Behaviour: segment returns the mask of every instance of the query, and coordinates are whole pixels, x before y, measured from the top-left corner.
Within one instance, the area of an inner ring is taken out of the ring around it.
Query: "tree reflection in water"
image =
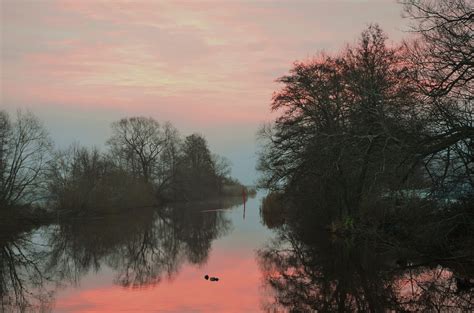
[[[383,249],[372,241],[359,242],[333,238],[325,231],[319,231],[317,226],[304,229],[283,225],[277,229],[277,238],[257,254],[264,277],[264,286],[271,295],[263,305],[266,311],[313,312],[384,312],[389,311],[404,312],[408,311],[439,312],[467,312],[473,310],[474,306],[472,291],[458,289],[456,276],[472,277],[472,263],[470,269],[464,265],[446,264],[417,260],[412,262],[396,259],[395,254],[389,249]]]
[[[49,290],[44,286],[52,279],[43,270],[47,252],[44,246],[40,243],[36,242],[31,232],[26,229],[22,229],[18,231],[12,231],[12,225],[0,225],[0,311],[5,312],[16,311],[23,312],[32,310],[37,311],[47,311],[51,308],[51,304],[53,293]],[[44,228],[41,228],[36,231],[39,234],[44,232]]]
[[[229,202],[215,201],[161,208],[139,208],[125,212],[118,212],[112,215],[72,219],[56,224],[24,232],[10,229],[0,232],[0,291],[2,312],[49,311],[53,307],[54,293],[57,286],[76,285],[86,273],[97,272],[106,266],[111,268],[115,274],[114,282],[124,287],[138,288],[157,284],[164,278],[172,278],[185,263],[200,264],[206,262],[213,241],[223,235],[230,229],[231,222],[221,209],[237,204],[233,201]]]

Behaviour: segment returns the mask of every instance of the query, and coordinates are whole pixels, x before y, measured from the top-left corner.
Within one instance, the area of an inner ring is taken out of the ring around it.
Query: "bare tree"
[[[386,37],[378,25],[373,25],[363,32],[357,45],[348,47],[341,54],[334,56],[320,55],[310,61],[296,63],[290,73],[277,80],[284,85],[273,97],[272,109],[282,112],[273,125],[264,127],[260,134],[266,142],[259,161],[259,168],[264,174],[262,184],[274,190],[297,190],[300,198],[321,196],[312,200],[331,211],[339,208],[339,216],[356,210],[368,195],[380,194],[396,180],[398,165],[403,159],[408,146],[415,141],[418,130],[415,91],[411,83],[411,76],[404,65],[403,48],[386,46]]]
[[[88,149],[76,143],[65,150],[61,150],[54,153],[53,161],[49,167],[48,176],[48,185],[50,198],[59,209],[80,209],[85,210],[93,208],[99,204],[98,195],[106,194],[103,189],[112,188],[106,182],[106,176],[111,174],[112,164],[101,154],[97,148]]]
[[[429,131],[425,134],[425,138],[419,143],[418,162],[424,165],[434,184],[444,188],[448,186],[459,191],[469,184],[472,191],[474,187],[473,175],[474,171],[474,108],[473,104],[474,96],[474,6],[471,0],[445,0],[439,1],[417,0],[407,0],[402,2],[405,6],[406,17],[413,19],[413,32],[418,35],[417,40],[406,44],[410,51],[409,59],[417,75],[416,80],[421,94],[420,103],[424,104],[426,116],[429,122]]]
[[[231,172],[231,161],[227,158],[223,156],[221,156],[217,154],[213,154],[211,155],[212,159],[212,162],[216,175],[222,179],[230,178]]]
[[[146,182],[151,182],[156,171],[160,155],[165,148],[168,140],[165,132],[157,121],[152,118],[139,117],[123,118],[122,120],[112,123],[112,137],[106,142],[110,147],[111,155],[117,158],[120,164],[135,175],[142,178]]]
[[[11,130],[11,125],[9,117],[6,111],[1,110],[0,113],[0,173],[3,173],[0,176],[0,186],[4,185],[6,177],[4,174],[6,170],[7,162],[6,158],[7,152],[7,145]]]
[[[38,191],[44,182],[41,178],[46,169],[45,167],[52,144],[45,129],[38,119],[30,112],[17,111],[15,122],[9,122],[8,114],[5,112],[0,112],[0,141],[1,145],[0,150],[0,205],[8,207],[9,206],[22,203],[27,204],[39,199],[38,198]]]
[[[405,7],[406,16],[414,21],[412,27],[413,31],[419,35],[420,40],[415,43],[412,57],[415,58],[424,79],[419,81],[425,92],[434,97],[438,97],[452,93],[458,93],[465,96],[470,94],[472,100],[472,95],[474,71],[474,6],[471,0],[444,0],[440,1],[424,0],[401,0]]]
[[[157,167],[156,176],[159,190],[162,191],[171,187],[170,184],[177,174],[180,157],[180,148],[182,141],[179,132],[170,122],[166,122],[163,127],[163,131],[166,142],[163,150],[160,156],[159,163]]]

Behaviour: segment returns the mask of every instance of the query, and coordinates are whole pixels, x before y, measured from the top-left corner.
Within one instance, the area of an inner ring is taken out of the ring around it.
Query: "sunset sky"
[[[379,23],[394,43],[406,36],[407,21],[401,18],[401,5],[394,0],[294,1],[166,1],[140,0],[128,1],[72,0],[1,0],[1,107],[13,112],[18,108],[29,108],[42,119],[59,147],[63,147],[74,141],[87,145],[102,146],[110,134],[109,127],[111,122],[125,116],[141,115],[153,117],[161,122],[170,121],[185,135],[195,132],[205,135],[213,151],[229,158],[233,165],[233,174],[246,184],[253,183],[256,177],[254,170],[256,146],[255,134],[260,124],[273,118],[268,109],[272,94],[279,86],[274,80],[287,72],[295,60],[303,60],[322,50],[331,53],[356,40],[360,32],[371,22]]]

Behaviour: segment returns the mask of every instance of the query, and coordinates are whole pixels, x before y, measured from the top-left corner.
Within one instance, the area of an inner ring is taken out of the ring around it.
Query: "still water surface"
[[[183,225],[167,225],[162,220],[164,216],[156,216],[150,236],[158,235],[158,238],[149,238],[153,243],[146,243],[146,235],[141,236],[135,244],[137,248],[119,248],[117,260],[98,259],[97,270],[91,270],[83,276],[75,287],[68,287],[56,293],[55,312],[251,312],[259,309],[261,297],[261,273],[256,261],[256,249],[260,248],[271,235],[270,231],[260,223],[259,210],[260,196],[247,201],[245,211],[242,203],[238,203],[239,199],[233,199],[233,203],[225,203],[185,205],[176,209],[184,211],[181,216],[169,218],[171,224],[177,222]],[[211,282],[204,279],[205,274],[218,277],[219,282]],[[180,234],[180,227],[189,234]],[[135,260],[126,259],[133,255]],[[183,224],[178,219],[186,220]]]
[[[114,211],[84,218],[71,219],[25,231],[8,230],[8,221],[1,221],[0,242],[0,312],[286,312],[390,312],[409,311],[472,312],[474,307],[474,296],[470,284],[473,271],[472,262],[450,264],[415,255],[407,259],[400,259],[400,249],[371,241],[356,242],[350,238],[332,238],[328,232],[316,227],[311,219],[282,224],[284,220],[273,214],[260,216],[259,208],[263,194],[259,193],[257,197],[248,199],[244,207],[241,198],[175,205],[163,208],[137,208],[119,213]],[[218,283],[203,279],[206,274],[219,278]]]
[[[263,195],[259,193],[257,197],[248,199],[245,205],[240,197],[206,202],[175,205],[164,208],[138,208],[125,212],[112,212],[91,217],[71,219],[24,232],[5,231],[0,236],[2,251],[0,278],[1,312],[17,311],[60,312],[250,312],[260,310],[262,297],[261,274],[255,252],[271,237],[271,231],[260,223],[259,204]],[[206,274],[219,278],[218,283],[203,279]]]

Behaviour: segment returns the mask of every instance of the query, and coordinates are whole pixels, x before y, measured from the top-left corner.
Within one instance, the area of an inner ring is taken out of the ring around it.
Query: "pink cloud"
[[[272,92],[278,88],[274,80],[288,71],[294,60],[308,58],[321,49],[334,50],[353,40],[368,23],[382,17],[382,25],[392,34],[398,34],[395,30],[400,25],[399,6],[391,1],[341,1],[305,2],[281,1],[277,2],[257,1],[76,1],[70,0],[46,1],[7,1],[3,4],[6,18],[2,20],[4,43],[2,47],[2,89],[1,102],[11,106],[29,105],[40,109],[46,105],[54,106],[60,111],[85,108],[90,111],[120,111],[127,114],[148,115],[196,126],[232,124],[257,126],[261,121],[269,120],[269,108]]]

